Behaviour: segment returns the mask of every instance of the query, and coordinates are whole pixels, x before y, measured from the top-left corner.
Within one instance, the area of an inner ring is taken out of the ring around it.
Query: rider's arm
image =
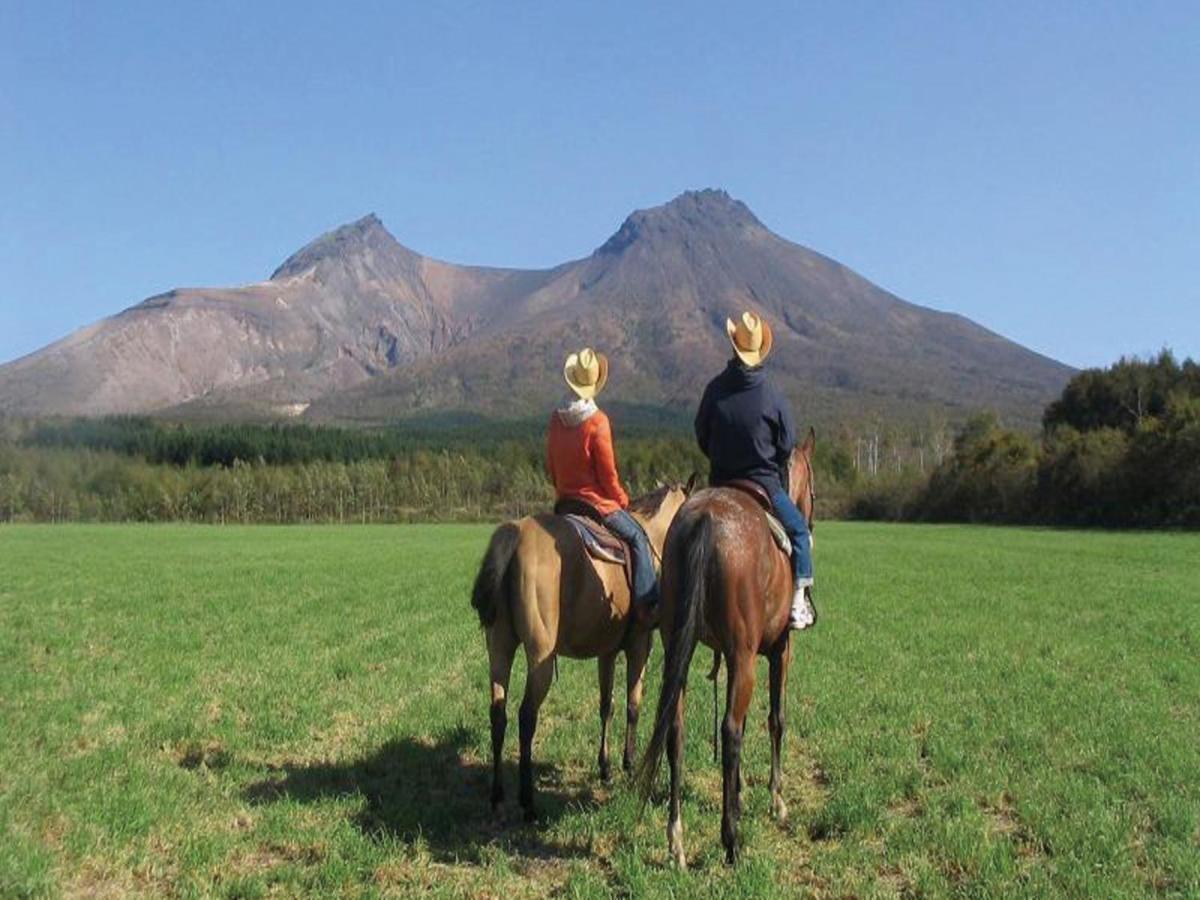
[[[554,427],[554,414],[552,414],[550,423],[548,427],[547,433],[545,455],[544,463],[546,472],[550,479],[551,483],[557,486],[554,470],[554,461],[551,452],[551,434]]]
[[[711,402],[712,386],[711,384],[704,390],[694,423],[695,434],[699,447],[707,458],[709,454],[708,444],[709,438],[709,418],[711,410]]]
[[[607,416],[599,413],[594,416],[596,427],[593,436],[592,456],[597,480],[605,496],[619,504],[622,509],[628,506],[629,498],[622,486],[617,471],[611,429]]]
[[[786,474],[787,468],[793,448],[797,441],[797,435],[789,404],[784,396],[776,390],[776,402],[778,409],[778,426],[776,444],[776,461],[782,474]]]

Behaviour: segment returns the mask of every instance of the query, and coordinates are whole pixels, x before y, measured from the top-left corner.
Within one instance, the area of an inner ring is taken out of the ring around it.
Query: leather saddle
[[[632,550],[627,542],[613,533],[604,525],[602,516],[589,504],[573,498],[565,498],[556,502],[553,512],[564,519],[575,529],[587,553],[593,560],[622,566],[627,584],[632,592]]]
[[[790,558],[792,551],[792,545],[787,533],[779,519],[774,515],[773,508],[768,493],[762,486],[750,479],[731,479],[712,486],[730,488],[738,490],[752,497],[764,512],[768,527],[776,544]]]

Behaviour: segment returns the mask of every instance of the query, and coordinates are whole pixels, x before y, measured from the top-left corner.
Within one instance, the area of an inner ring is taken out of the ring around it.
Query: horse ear
[[[661,489],[665,486],[664,482],[659,478],[655,483],[655,490]]]
[[[693,470],[684,488],[685,496],[690,496],[695,489],[700,477],[699,472]]]
[[[810,426],[809,432],[800,448],[802,452],[810,456],[815,448],[816,435],[815,434],[815,428]]]

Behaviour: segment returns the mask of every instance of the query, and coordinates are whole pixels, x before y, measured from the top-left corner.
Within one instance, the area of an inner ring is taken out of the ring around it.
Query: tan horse
[[[728,863],[737,861],[737,826],[741,813],[740,755],[746,717],[754,687],[756,655],[765,655],[769,661],[771,764],[770,784],[772,812],[781,821],[787,817],[782,794],[781,752],[784,727],[784,700],[791,649],[788,622],[792,589],[791,561],[775,545],[760,507],[749,495],[737,489],[720,487],[696,492],[679,511],[667,535],[662,564],[662,634],[666,650],[661,691],[654,729],[639,774],[642,797],[649,798],[665,745],[670,765],[670,802],[667,833],[669,852],[680,867],[685,866],[680,809],[684,735],[684,706],[688,669],[698,640],[715,650],[726,662],[728,675],[726,709],[721,729],[723,792],[722,839]],[[803,445],[794,449],[789,460],[789,493],[812,528],[815,496],[811,462],[816,437],[811,431]]]
[[[621,565],[591,560],[574,528],[559,515],[541,514],[502,524],[493,534],[474,585],[472,603],[486,632],[491,678],[491,731],[494,769],[491,801],[494,810],[504,801],[500,764],[507,721],[506,710],[509,679],[517,646],[524,646],[527,668],[526,688],[519,712],[520,766],[520,802],[529,821],[535,818],[531,750],[540,707],[551,684],[556,656],[580,659],[599,658],[600,724],[599,768],[602,778],[609,779],[608,740],[615,664],[618,653],[625,652],[627,672],[626,738],[622,765],[630,773],[636,750],[636,728],[652,631],[631,626],[631,596]],[[660,557],[668,526],[694,486],[695,475],[686,487],[667,486],[632,502],[629,511],[644,527],[656,557]]]

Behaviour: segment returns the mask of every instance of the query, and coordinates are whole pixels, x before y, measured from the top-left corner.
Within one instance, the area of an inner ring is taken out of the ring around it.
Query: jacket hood
[[[571,427],[575,427],[581,424],[595,414],[599,410],[593,399],[574,398],[561,405],[555,412],[564,425]]]
[[[765,370],[762,366],[748,367],[735,357],[728,362],[725,372],[725,378],[730,389],[737,391],[741,391],[757,387],[764,383],[766,376]]]

